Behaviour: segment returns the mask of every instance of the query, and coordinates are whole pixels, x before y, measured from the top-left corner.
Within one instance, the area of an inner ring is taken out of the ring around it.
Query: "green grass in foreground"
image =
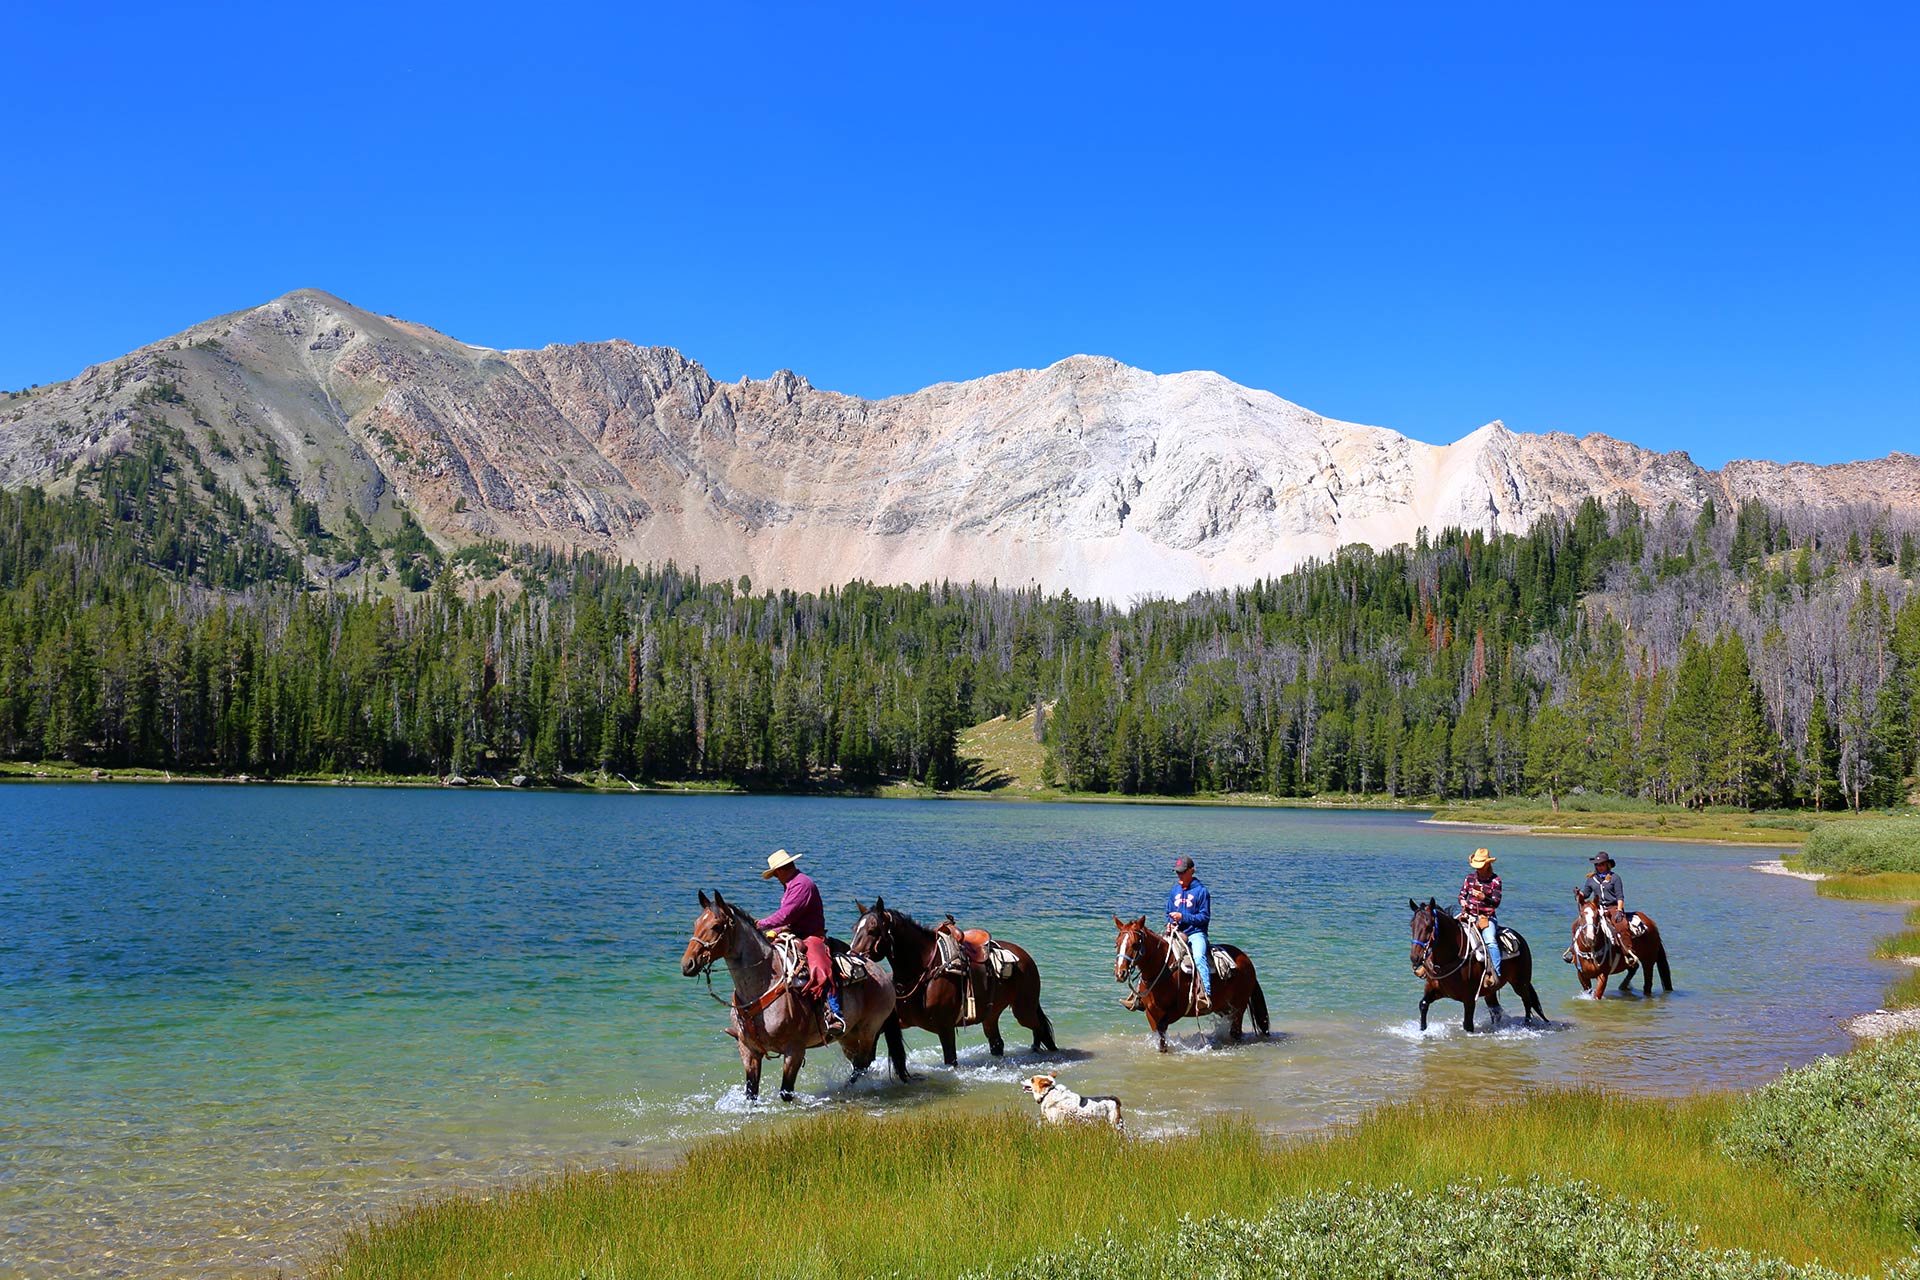
[[[1115,1232],[1134,1242],[1172,1230],[1183,1213],[1259,1215],[1302,1196],[1354,1187],[1439,1192],[1482,1165],[1481,1151],[1497,1150],[1502,1173],[1561,1184],[1584,1180],[1606,1193],[1645,1202],[1644,1215],[1699,1227],[1698,1243],[1713,1248],[1741,1248],[1866,1274],[1908,1249],[1914,1237],[1883,1202],[1855,1191],[1808,1191],[1728,1158],[1716,1140],[1738,1100],[1716,1097],[1677,1101],[1621,1099],[1583,1092],[1552,1092],[1492,1105],[1451,1101],[1388,1107],[1356,1126],[1306,1140],[1274,1142],[1238,1125],[1157,1141],[1123,1140],[1100,1129],[1040,1129],[1025,1109],[983,1118],[933,1112],[887,1120],[841,1113],[702,1143],[674,1168],[577,1174],[483,1198],[452,1199],[406,1211],[350,1238],[326,1274],[358,1280],[421,1278],[741,1277],[950,1274],[967,1268],[1006,1267]],[[1469,1239],[1482,1211],[1471,1203],[1432,1229]]]
[[[1771,1256],[1701,1248],[1696,1233],[1587,1184],[1532,1181],[1519,1185],[1472,1181],[1425,1193],[1403,1188],[1344,1188],[1281,1202],[1260,1215],[1220,1215],[1181,1222],[1176,1230],[1143,1237],[1110,1236],[968,1276],[962,1280],[1156,1280],[1189,1275],[1275,1280],[1379,1280],[1383,1277],[1417,1277],[1421,1280],[1491,1280],[1522,1276],[1579,1278],[1657,1277],[1661,1280],[1836,1280],[1844,1274],[1811,1264],[1796,1267]],[[1910,1280],[1915,1272],[1903,1261],[1888,1276]]]

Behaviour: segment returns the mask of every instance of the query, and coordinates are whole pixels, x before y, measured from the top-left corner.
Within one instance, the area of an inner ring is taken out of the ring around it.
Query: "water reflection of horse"
[[[1496,995],[1501,986],[1510,986],[1523,1000],[1523,1019],[1528,1026],[1535,1011],[1550,1026],[1531,980],[1532,955],[1524,938],[1516,931],[1500,925],[1502,960],[1499,978],[1491,988],[1482,989],[1486,965],[1473,948],[1466,923],[1451,916],[1432,898],[1425,906],[1410,898],[1412,942],[1411,961],[1415,975],[1425,979],[1425,991],[1419,1005],[1421,1031],[1427,1030],[1429,1006],[1439,999],[1456,999],[1464,1005],[1464,1030],[1474,1031],[1474,1002],[1484,997],[1495,1029],[1502,1025],[1506,1018]]]
[[[957,1065],[956,1028],[977,1022],[983,1027],[991,1054],[1001,1056],[1006,1048],[998,1024],[1001,1013],[1011,1007],[1016,1022],[1033,1032],[1032,1051],[1057,1050],[1052,1026],[1040,1003],[1041,974],[1031,955],[1016,945],[976,933],[960,934],[956,928],[949,932],[948,955],[942,956],[941,931],[925,927],[905,913],[887,908],[880,897],[870,908],[855,902],[861,913],[850,948],[854,954],[888,961],[893,968],[900,1024],[932,1031],[938,1036],[946,1066]],[[963,944],[1002,947],[1016,958],[1013,973],[1005,979],[994,979],[988,970],[988,956],[969,956]],[[967,983],[974,983],[975,1015],[971,1022],[966,1017]]]
[[[728,902],[716,891],[711,898],[699,893],[700,911],[681,965],[683,976],[709,975],[714,962],[724,962],[734,983],[729,1012],[728,1033],[738,1041],[748,1099],[757,1098],[764,1057],[770,1053],[784,1056],[780,1096],[789,1100],[808,1049],[826,1044],[823,1008],[793,990],[785,962],[748,913]],[[841,983],[840,998],[847,1028],[837,1042],[859,1077],[873,1064],[880,1036],[885,1035],[895,1078],[911,1081],[891,978],[876,968],[866,981]],[[829,939],[831,948],[844,951],[844,945]]]
[[[1115,982],[1124,982],[1137,973],[1140,980],[1134,992],[1157,1037],[1160,1051],[1167,1052],[1166,1029],[1177,1020],[1204,1015],[1196,1010],[1197,973],[1189,973],[1175,964],[1169,939],[1147,928],[1144,917],[1126,923],[1115,917],[1116,937]],[[1233,960],[1231,975],[1213,978],[1211,1013],[1230,1020],[1230,1037],[1237,1042],[1243,1037],[1243,1021],[1248,1013],[1262,1038],[1270,1032],[1268,1008],[1251,959],[1236,947],[1220,946]],[[1194,965],[1210,963],[1210,957],[1193,957]]]
[[[1583,889],[1575,890],[1579,914],[1573,927],[1572,946],[1576,971],[1582,986],[1595,999],[1604,999],[1609,978],[1616,973],[1628,973],[1619,990],[1625,995],[1631,992],[1632,974],[1628,969],[1626,953],[1630,952],[1643,976],[1642,994],[1650,996],[1656,967],[1664,990],[1672,992],[1668,955],[1656,923],[1643,912],[1625,913],[1617,903],[1602,907],[1597,898]],[[1618,945],[1610,945],[1602,926],[1602,913]],[[1630,920],[1638,920],[1644,928],[1636,934]]]

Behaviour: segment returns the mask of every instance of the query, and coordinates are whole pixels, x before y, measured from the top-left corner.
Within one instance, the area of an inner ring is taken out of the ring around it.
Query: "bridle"
[[[1116,980],[1125,982],[1129,975],[1140,974],[1138,957],[1126,947],[1128,939],[1138,939],[1144,942],[1144,936],[1149,932],[1143,924],[1123,926],[1116,941],[1116,955],[1115,970]],[[1169,946],[1159,972],[1151,981],[1129,984],[1129,992],[1139,998],[1163,981],[1170,971],[1172,951]]]
[[[883,908],[869,912],[868,916],[879,917],[883,927],[875,931],[877,936],[870,956],[874,959],[884,959],[893,962],[894,914],[891,909]],[[918,993],[941,969],[938,960],[938,949],[937,944],[934,956],[916,980],[905,991],[896,990],[895,1003],[903,1002]],[[862,917],[862,926],[868,917]]]
[[[702,938],[698,930],[698,923],[688,942],[697,949],[699,964],[693,973],[705,977],[708,997],[732,1010],[737,1017],[743,1020],[763,1012],[779,999],[781,995],[790,993],[791,988],[776,976],[767,991],[753,1001],[743,1004],[732,996],[723,999],[713,990],[712,966],[727,954],[738,923],[729,909],[724,914],[724,926],[716,931],[713,941]],[[711,912],[703,912],[703,919]]]
[[[1598,968],[1600,963],[1598,950],[1590,951],[1583,948],[1580,943],[1584,937],[1589,943],[1596,943],[1599,932],[1598,924],[1600,909],[1595,901],[1590,900],[1581,904],[1580,924],[1576,926],[1572,942],[1572,949],[1578,959],[1585,962],[1590,967]]]
[[[1416,932],[1413,940],[1415,945],[1423,954],[1415,969],[1415,975],[1433,983],[1442,981],[1460,971],[1472,957],[1472,949],[1463,943],[1460,959],[1449,969],[1443,973],[1435,973],[1432,967],[1432,948],[1439,935],[1439,922],[1442,914],[1434,907],[1423,907],[1414,915],[1417,923],[1420,914],[1428,915],[1428,938],[1420,938]]]

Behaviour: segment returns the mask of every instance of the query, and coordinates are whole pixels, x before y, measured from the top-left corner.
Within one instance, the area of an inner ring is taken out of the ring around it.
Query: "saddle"
[[[797,992],[807,984],[810,973],[803,941],[794,934],[782,931],[771,939],[776,953],[782,963],[787,985]],[[841,987],[871,980],[875,973],[870,960],[852,955],[843,939],[828,937],[826,941],[835,971],[832,976]]]
[[[960,1025],[971,1026],[980,1022],[982,1005],[989,1003],[994,981],[1011,976],[1014,957],[996,944],[986,930],[962,930],[950,915],[934,930],[940,974],[962,980],[962,1002]]]
[[[1194,967],[1190,944],[1184,932],[1172,930],[1169,935],[1169,941],[1176,965],[1182,973],[1193,974]],[[1213,977],[1217,980],[1229,979],[1234,975],[1235,963],[1233,955],[1223,947],[1212,944],[1209,939],[1209,960]]]

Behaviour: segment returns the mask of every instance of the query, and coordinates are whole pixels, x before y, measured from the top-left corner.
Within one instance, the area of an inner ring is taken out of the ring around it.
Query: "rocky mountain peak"
[[[1382,428],[1338,421],[1205,370],[1161,376],[1092,354],[873,401],[819,389],[790,369],[724,384],[679,351],[617,339],[502,352],[461,342],[426,326],[367,312],[319,289],[299,289],[260,306],[227,314],[31,394],[0,399],[0,484],[81,484],[88,461],[156,436],[193,455],[192,473],[243,496],[258,519],[294,541],[295,500],[315,506],[327,531],[394,529],[407,513],[448,546],[485,538],[590,547],[635,560],[669,560],[766,585],[813,587],[848,581],[1000,580],[1119,599],[1243,583],[1354,541],[1386,546],[1447,525],[1514,531],[1590,497],[1627,496],[1653,507],[1759,495],[1777,503],[1920,505],[1920,460],[1908,454],[1834,467],[1744,461],[1709,473],[1681,452],[1656,453],[1604,435],[1522,434],[1494,420],[1441,447]],[[311,567],[326,571],[324,539]]]

